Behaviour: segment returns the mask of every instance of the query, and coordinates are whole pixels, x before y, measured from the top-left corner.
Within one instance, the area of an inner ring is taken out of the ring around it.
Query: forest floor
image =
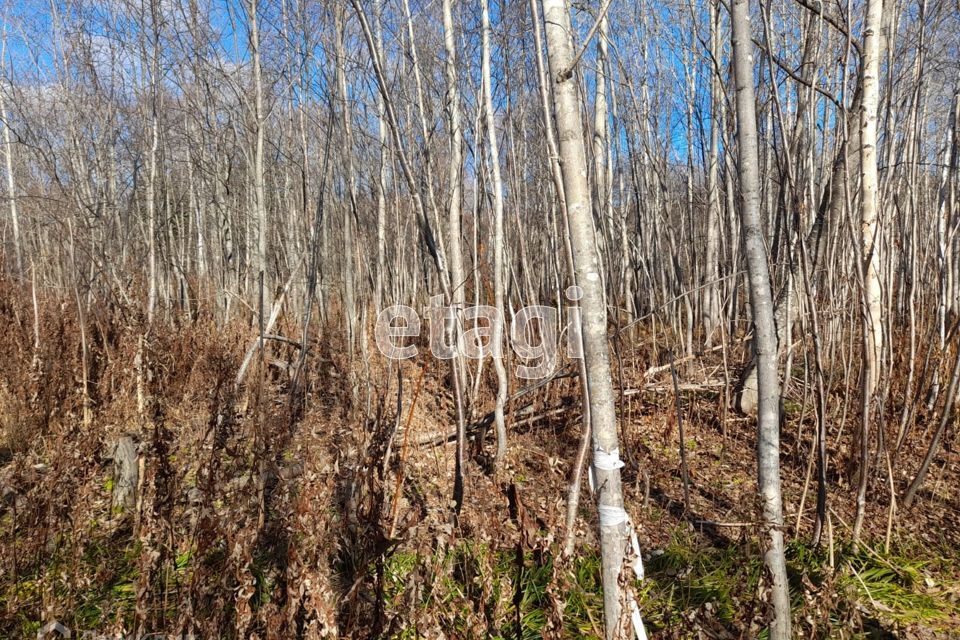
[[[569,362],[550,383],[529,390],[518,380],[509,406],[509,455],[496,481],[490,471],[493,428],[471,427],[462,512],[452,525],[455,445],[451,442],[453,407],[443,363],[424,355],[391,367],[378,355],[350,357],[336,338],[313,339],[303,378],[305,402],[296,402],[290,364],[297,360],[297,346],[271,341],[262,369],[256,364],[239,387],[234,378],[254,331],[238,322],[219,329],[205,317],[145,333],[141,319],[117,305],[86,314],[83,326],[65,303],[40,304],[35,321],[30,297],[9,290],[0,295],[0,317],[7,327],[0,346],[0,638],[32,638],[51,619],[73,629],[112,633],[194,633],[196,637],[597,638],[602,619],[595,509],[585,481],[577,528],[577,551],[571,559],[562,557],[567,483],[580,438],[579,387]],[[642,548],[647,577],[634,585],[648,630],[654,638],[762,638],[768,613],[756,497],[755,421],[723,407],[736,372],[715,349],[677,364],[689,476],[689,505],[684,504],[675,395],[670,371],[643,334],[616,343],[615,368],[626,502]],[[919,414],[908,446],[893,464],[875,464],[862,542],[851,542],[855,497],[847,473],[857,410],[852,397],[847,419],[830,420],[829,526],[819,547],[810,543],[817,489],[809,457],[815,428],[811,396],[802,392],[802,370],[795,369],[784,404],[782,472],[790,580],[797,638],[960,638],[960,457],[952,429],[912,510],[890,515],[890,482],[899,496],[920,463],[935,416]],[[139,498],[135,510],[113,506],[112,444],[124,433],[140,441]],[[494,378],[486,365],[472,419],[477,423],[492,407]],[[840,417],[846,392],[838,382],[829,402]],[[300,335],[292,324],[278,329],[284,336]],[[895,429],[897,407],[885,419]]]
[[[674,388],[669,368],[644,349],[620,354],[615,379],[622,391],[618,405],[627,508],[636,527],[647,577],[636,585],[648,630],[659,638],[762,638],[767,617],[756,482],[755,419],[723,410],[725,389],[720,358],[702,354],[677,366],[688,468],[689,504],[685,506]],[[937,458],[936,475],[929,478],[921,500],[907,513],[890,513],[890,472],[898,497],[912,478],[930,436],[922,424],[915,438],[925,446],[903,452],[895,468],[878,465],[870,488],[862,542],[851,543],[855,490],[847,479],[854,420],[849,421],[846,434],[831,430],[829,485],[830,526],[818,547],[810,543],[815,516],[816,484],[811,453],[814,425],[811,397],[804,399],[799,378],[785,397],[781,463],[790,578],[798,637],[932,638],[960,636],[960,454],[949,444]],[[460,534],[465,540],[493,539],[500,547],[512,541],[542,552],[523,561],[532,573],[557,561],[566,575],[544,576],[544,628],[535,615],[521,624],[519,634],[537,638],[545,628],[563,628],[562,637],[597,637],[602,614],[597,593],[596,512],[585,482],[577,528],[578,551],[573,562],[556,557],[563,538],[566,487],[580,435],[579,397],[576,380],[559,379],[515,403],[506,474],[510,479],[508,492],[478,465],[471,465]],[[411,449],[407,477],[438,500],[451,492],[453,468],[453,443],[439,450]],[[436,401],[443,393],[431,393],[412,421],[414,433],[440,428],[434,416],[451,414],[452,408]],[[560,581],[561,603],[550,603],[550,579]],[[567,614],[565,621],[549,620],[550,606]],[[515,502],[526,506],[518,518]],[[487,433],[487,451],[494,434]]]

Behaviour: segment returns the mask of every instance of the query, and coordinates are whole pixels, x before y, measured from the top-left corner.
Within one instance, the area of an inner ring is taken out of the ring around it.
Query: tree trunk
[[[764,524],[769,536],[769,546],[765,554],[765,562],[772,578],[771,598],[775,615],[770,628],[770,640],[789,640],[791,635],[790,603],[785,562],[779,456],[780,391],[777,364],[777,339],[773,304],[760,208],[760,186],[752,39],[749,18],[749,0],[734,0],[732,8],[733,51],[735,71],[738,139],[738,167],[740,175],[741,215],[750,286],[758,377],[758,479]]]
[[[257,220],[257,250],[256,267],[260,276],[254,280],[262,283],[259,292],[259,309],[264,309],[272,303],[272,298],[268,268],[268,255],[269,225],[265,197],[264,138],[265,121],[263,97],[258,9],[258,0],[248,0],[249,40],[253,67],[254,111],[253,115],[255,131],[254,166],[253,171],[254,203]]]
[[[505,320],[505,277],[504,268],[505,246],[503,219],[503,187],[500,168],[495,114],[493,108],[490,62],[490,35],[491,31],[489,13],[488,0],[481,0],[482,38],[482,84],[488,148],[491,172],[494,206],[494,236],[493,240],[494,268],[494,289],[495,305],[501,320]],[[498,382],[495,410],[495,421],[497,437],[497,446],[494,464],[497,468],[502,464],[506,451],[506,443],[507,437],[504,413],[507,396],[508,377],[501,351],[503,339],[503,321],[494,325],[491,339],[494,346],[494,356],[493,360]]]
[[[377,269],[375,285],[375,304],[378,311],[384,307],[384,285],[386,266],[385,262],[386,242],[386,193],[388,154],[387,126],[385,119],[385,111],[383,97],[377,93],[377,127],[378,143],[380,147],[377,186],[376,243],[376,261]],[[383,53],[382,0],[374,0],[375,21],[374,34],[375,49],[374,54],[382,59]]]
[[[863,348],[864,364],[862,386],[862,418],[860,440],[859,482],[857,496],[857,508],[853,534],[855,539],[859,538],[864,516],[867,485],[868,481],[870,412],[878,385],[883,346],[882,305],[880,282],[880,252],[878,214],[877,128],[879,98],[879,81],[881,50],[881,23],[883,12],[883,0],[868,0],[864,31],[863,87],[860,115],[861,147],[861,243],[863,262]]]
[[[343,12],[336,17],[339,21],[336,46],[337,61],[336,78],[340,97],[341,123],[343,130],[343,144],[341,148],[342,169],[348,193],[348,206],[343,209],[343,227],[342,276],[343,288],[342,293],[343,315],[348,354],[352,359],[354,350],[355,338],[356,308],[354,286],[354,220],[357,216],[357,190],[353,159],[353,141],[349,94],[346,79],[346,55],[344,50],[345,28]]]
[[[626,595],[637,623],[642,627],[631,595],[622,593],[619,578],[630,537],[630,523],[625,511],[621,483],[617,423],[607,341],[607,318],[598,252],[595,245],[587,166],[578,92],[570,66],[574,58],[571,38],[572,28],[566,0],[544,0],[543,4],[548,56],[564,188],[568,212],[576,284],[582,288],[582,334],[592,426],[593,468],[597,487],[604,600],[605,636],[608,640],[618,637],[623,624],[621,604]]]
[[[718,257],[719,253],[720,218],[720,200],[718,176],[719,146],[719,136],[722,123],[717,117],[720,111],[720,102],[724,99],[720,85],[719,69],[713,66],[714,61],[718,62],[720,57],[719,32],[719,13],[716,0],[709,0],[711,70],[710,75],[710,144],[707,165],[707,193],[708,203],[704,276],[704,299],[702,314],[706,347],[712,346],[713,334],[716,325],[720,320],[719,275]]]
[[[449,189],[448,226],[449,243],[448,248],[451,289],[449,302],[453,308],[453,336],[459,352],[459,341],[462,334],[461,321],[465,298],[465,281],[461,238],[462,234],[461,221],[462,193],[463,143],[456,54],[456,40],[450,0],[443,0],[442,10],[444,35],[446,87],[446,105],[448,117],[450,145],[450,158],[448,170]],[[466,438],[463,389],[466,377],[462,359],[459,353],[453,359],[452,368],[457,416],[457,436],[455,496],[458,511],[463,499]]]
[[[13,147],[10,134],[10,129],[3,88],[0,86],[0,116],[4,129],[3,140],[5,148],[5,157],[7,177],[7,195],[9,202],[9,206],[14,246],[16,275],[22,278],[24,266],[20,235],[20,229],[13,159]],[[6,38],[4,34],[2,45],[0,49],[0,61],[4,60],[6,48]]]
[[[113,465],[112,505],[114,510],[120,512],[131,512],[137,504],[137,491],[139,484],[139,464],[138,445],[134,435],[127,434],[120,437],[114,445],[111,454]]]

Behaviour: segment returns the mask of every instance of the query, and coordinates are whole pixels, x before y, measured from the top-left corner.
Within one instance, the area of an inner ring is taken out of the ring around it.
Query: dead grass
[[[580,433],[577,380],[562,377],[516,401],[504,486],[487,475],[492,434],[473,430],[464,508],[457,525],[452,524],[453,446],[417,446],[418,437],[451,432],[453,409],[443,369],[431,365],[416,407],[410,401],[425,358],[403,363],[402,424],[412,412],[407,448],[397,427],[397,373],[378,358],[349,362],[336,338],[314,339],[306,366],[304,403],[291,402],[289,371],[281,366],[254,367],[239,390],[232,384],[252,330],[238,323],[222,328],[204,316],[146,332],[140,315],[118,307],[93,308],[87,320],[87,388],[75,306],[53,298],[40,301],[39,348],[34,350],[33,306],[22,291],[0,282],[0,445],[0,637],[34,637],[41,624],[54,618],[78,631],[194,633],[199,637],[393,637],[397,638],[596,637],[601,619],[593,506],[585,497],[577,524],[580,553],[570,561],[556,557],[563,533],[565,483]],[[648,579],[638,587],[646,619],[658,638],[759,638],[766,613],[755,516],[754,423],[723,410],[719,353],[707,354],[681,371],[682,381],[695,387],[682,395],[692,492],[689,510],[684,511],[670,373],[649,379],[642,374],[657,361],[642,335],[619,347],[615,381],[626,389],[619,405],[628,502],[647,559]],[[884,475],[872,482],[866,547],[850,547],[846,525],[853,520],[852,492],[844,472],[852,421],[830,448],[834,554],[805,545],[812,525],[812,486],[796,529],[813,430],[811,399],[788,397],[782,458],[795,618],[805,637],[883,637],[876,628],[908,639],[960,632],[956,451],[945,447],[918,505],[894,522],[890,552],[883,552],[889,497]],[[143,463],[139,507],[130,514],[111,509],[110,444],[121,434],[135,434]],[[900,491],[920,460],[928,418],[922,415],[914,429],[917,444],[898,460],[894,481]],[[490,411],[495,382],[488,366],[473,419]],[[295,346],[270,343],[270,360],[294,361]]]

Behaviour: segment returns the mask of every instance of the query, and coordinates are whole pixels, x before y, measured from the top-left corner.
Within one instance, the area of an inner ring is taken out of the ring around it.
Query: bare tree
[[[16,274],[22,276],[24,267],[23,254],[20,237],[20,229],[13,155],[14,153],[10,130],[9,116],[6,107],[5,88],[0,84],[0,116],[4,129],[3,140],[5,148],[5,158],[7,178],[7,191],[14,246]],[[0,44],[0,66],[5,65],[7,40],[5,29]]]
[[[864,515],[868,479],[870,410],[877,390],[883,353],[883,310],[880,278],[881,252],[878,199],[877,152],[877,123],[879,99],[879,84],[881,49],[881,21],[883,17],[883,0],[867,0],[864,31],[863,83],[860,120],[861,186],[861,240],[863,260],[864,316],[863,322],[864,362],[862,397],[863,409],[860,442],[859,482],[857,496],[857,512],[854,528],[854,539],[859,538]]]
[[[462,311],[465,304],[465,292],[466,282],[463,261],[461,211],[462,204],[463,137],[456,49],[456,39],[451,0],[442,0],[444,37],[446,89],[446,107],[448,119],[450,154],[448,173],[449,190],[448,223],[451,296],[450,302],[454,310],[452,331],[455,340],[460,340]],[[466,431],[464,401],[465,371],[462,360],[459,356],[460,345],[457,344],[458,352],[454,359],[453,376],[457,408],[457,439],[455,500],[460,504],[463,498],[464,472],[466,452]]]
[[[589,390],[594,474],[597,488],[604,597],[605,637],[612,640],[620,635],[622,602],[630,602],[635,609],[631,595],[623,596],[620,575],[630,538],[630,522],[625,510],[621,483],[618,432],[606,330],[607,316],[600,270],[601,266],[595,245],[584,139],[577,88],[573,73],[576,62],[571,37],[572,32],[568,5],[565,0],[543,0],[543,14],[565,197],[569,219],[575,283],[581,287],[582,329],[587,386]]]
[[[505,319],[505,256],[503,184],[500,167],[500,158],[495,115],[493,105],[490,66],[491,33],[488,0],[481,0],[482,42],[482,87],[488,150],[493,193],[494,236],[492,243],[494,270],[494,288],[495,306],[500,317]],[[497,353],[493,359],[498,381],[495,414],[495,421],[497,434],[496,465],[501,464],[506,453],[507,435],[504,414],[508,391],[508,379],[504,359]],[[498,352],[504,340],[502,323],[496,323],[491,338]]]
[[[757,443],[758,477],[764,524],[769,539],[765,559],[772,581],[771,597],[775,615],[770,628],[770,637],[774,640],[789,640],[791,636],[791,612],[785,559],[779,453],[780,407],[780,388],[777,361],[778,350],[774,311],[760,207],[759,159],[753,65],[753,43],[749,19],[749,0],[733,0],[731,13],[733,53],[735,71],[738,138],[738,167],[740,179],[740,216],[743,229],[749,279],[759,386]]]

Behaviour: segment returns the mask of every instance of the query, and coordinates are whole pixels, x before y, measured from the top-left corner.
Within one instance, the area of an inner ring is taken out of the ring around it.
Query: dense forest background
[[[0,54],[1,187],[0,232],[0,636],[33,638],[54,620],[78,633],[266,638],[381,637],[932,638],[960,635],[959,476],[955,406],[960,378],[960,139],[960,5],[950,0],[606,0],[570,3],[563,0],[26,0],[3,3]],[[517,371],[542,355],[510,349],[518,321],[532,305],[554,307],[556,316],[526,325],[527,338],[564,345],[548,373],[532,380]],[[420,336],[392,340],[419,348],[411,359],[386,358],[375,329],[391,305],[408,305],[424,317]],[[502,357],[468,358],[461,337],[468,329],[503,347]],[[448,359],[431,353],[427,316],[455,348]],[[470,309],[491,308],[506,322],[484,325]],[[434,295],[447,310],[429,315]]]

